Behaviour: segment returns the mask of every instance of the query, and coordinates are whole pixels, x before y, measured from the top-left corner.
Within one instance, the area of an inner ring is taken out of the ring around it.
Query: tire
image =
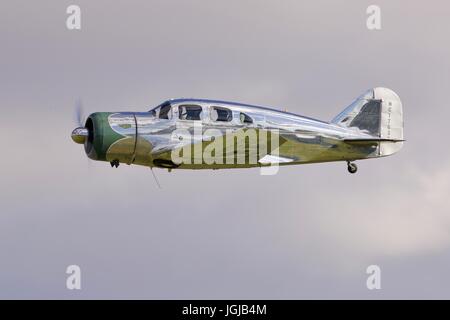
[[[358,169],[356,164],[354,163],[349,163],[348,166],[348,172],[352,174],[356,173]]]

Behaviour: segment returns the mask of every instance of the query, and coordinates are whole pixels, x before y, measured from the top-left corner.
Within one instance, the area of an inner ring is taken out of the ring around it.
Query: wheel
[[[358,169],[356,164],[354,163],[348,162],[348,168],[347,168],[349,173],[353,174],[357,172],[357,168]]]
[[[119,168],[118,167],[120,163],[119,160],[116,159],[110,162],[111,167]]]

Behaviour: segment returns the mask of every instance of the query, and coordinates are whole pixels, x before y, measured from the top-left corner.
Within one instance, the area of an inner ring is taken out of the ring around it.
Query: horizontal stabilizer
[[[392,142],[394,143],[399,142],[403,142],[406,140],[398,139],[394,139],[378,138],[374,137],[376,138],[362,138],[350,139],[346,139],[342,140],[346,143],[353,144],[370,144],[382,142]]]

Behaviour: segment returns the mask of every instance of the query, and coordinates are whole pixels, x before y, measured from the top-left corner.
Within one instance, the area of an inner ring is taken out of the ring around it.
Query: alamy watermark
[[[377,265],[369,265],[366,270],[366,273],[369,274],[369,275],[366,281],[366,285],[367,289],[372,290],[377,289],[375,290],[380,290],[381,288],[381,268]]]
[[[381,9],[379,6],[375,5],[371,5],[367,7],[366,12],[368,15],[366,22],[366,25],[369,30],[381,30]]]
[[[264,129],[248,128],[243,129],[229,128],[224,129],[210,128],[205,128],[200,121],[193,124],[192,128],[179,128],[178,123],[176,129],[172,132],[171,141],[178,141],[183,146],[180,148],[175,148],[171,153],[171,161],[177,165],[214,165],[259,166],[261,170],[261,175],[275,175],[278,171],[279,163],[286,160],[279,156],[279,129],[273,129],[268,130]]]
[[[77,265],[69,265],[66,269],[66,274],[70,274],[69,275],[66,280],[66,288],[69,290],[81,290],[81,268]]]
[[[66,12],[69,15],[66,20],[66,25],[67,29],[72,30],[80,30],[81,28],[81,8],[77,5],[71,5],[67,7]]]

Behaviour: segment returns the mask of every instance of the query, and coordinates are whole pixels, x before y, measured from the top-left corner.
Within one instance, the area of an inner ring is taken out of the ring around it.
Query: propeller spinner
[[[80,144],[84,144],[86,140],[89,135],[89,132],[87,128],[83,127],[78,127],[72,131],[71,137],[74,142]]]

